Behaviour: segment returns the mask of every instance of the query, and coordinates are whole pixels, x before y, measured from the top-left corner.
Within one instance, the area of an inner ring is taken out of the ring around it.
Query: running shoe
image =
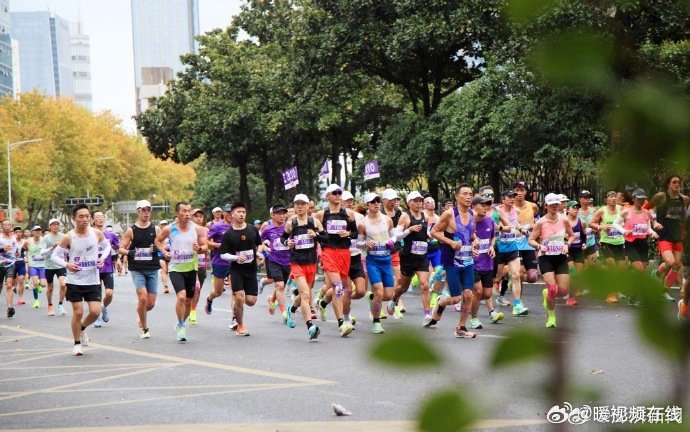
[[[353,326],[356,325],[357,321],[357,319],[354,315],[350,315],[350,322]]]
[[[397,306],[393,300],[390,300],[388,304],[386,306],[386,312],[390,315],[394,315]]]
[[[66,311],[63,305],[62,304],[58,304],[58,313],[63,316],[66,315]]]
[[[543,307],[547,313],[549,312],[547,299],[548,295],[548,291],[545,287],[542,291],[543,303],[542,302]]]
[[[677,301],[671,296],[670,296],[668,292],[665,292],[663,295],[663,300],[667,302],[668,303],[674,303]]]
[[[385,333],[385,331],[382,326],[380,322],[374,322],[372,326],[372,333],[375,334],[381,334]]]
[[[102,308],[102,321],[106,323],[110,321],[110,319],[108,311],[106,307],[104,305]]]
[[[187,341],[186,334],[186,328],[183,326],[178,325],[180,324],[176,324],[176,335],[178,342],[185,342]]]
[[[272,297],[270,294],[268,297],[267,295],[267,300],[268,312],[270,315],[274,315],[277,303]]]
[[[38,289],[38,292],[40,295],[43,291],[43,286],[41,285],[39,285],[37,289]]]
[[[319,311],[320,320],[325,322],[326,320],[327,322],[327,312],[326,308],[322,307],[319,300],[318,302],[317,300],[316,306],[318,307]]]
[[[196,325],[197,321],[197,311],[195,310],[190,310],[190,314],[189,315],[188,320],[191,325]]]
[[[18,305],[22,305],[26,304],[25,300],[23,298],[19,298],[18,302],[17,303]]]
[[[236,330],[238,328],[238,324],[235,318],[233,317],[230,324],[229,324],[228,328],[232,330]]]
[[[139,337],[141,338],[139,339],[150,339],[150,332],[147,328],[147,330],[142,329],[142,330]]]
[[[317,318],[317,316],[316,311],[314,307],[310,307],[311,316],[311,320],[316,320]]]
[[[94,327],[98,328],[102,327],[103,323],[103,321],[100,316],[94,323]]]
[[[469,327],[472,329],[483,329],[483,325],[479,319],[477,318],[471,318],[469,323]]]
[[[546,328],[556,328],[556,320],[555,313],[552,311],[551,310],[548,316],[547,321],[545,325]]]
[[[394,309],[393,318],[396,319],[403,319],[404,317],[402,310],[400,306],[396,306]]]
[[[398,303],[399,307],[400,313],[405,314],[407,312],[404,304],[401,299]]]
[[[48,308],[48,316],[55,316],[55,309],[53,305],[49,305]]]
[[[528,315],[529,311],[528,307],[527,309],[521,302],[519,303],[513,307],[512,312],[513,316],[524,316]]]
[[[380,315],[379,318],[382,319],[387,319],[388,317],[384,310],[383,309],[380,311]]]
[[[89,346],[90,340],[90,339],[85,329],[80,332],[80,341],[82,346]]]
[[[15,314],[15,309],[12,307],[8,307],[7,312],[7,316],[8,318],[12,318]]]
[[[213,301],[207,297],[206,302],[205,309],[205,313],[208,315],[212,314],[212,303]]]
[[[352,327],[346,322],[344,322],[339,328],[339,333],[341,337],[345,337],[352,333]]]
[[[40,300],[36,299],[33,304],[32,307],[34,308],[38,308],[36,309],[40,308]]]
[[[250,336],[250,334],[248,331],[248,330],[244,324],[238,324],[238,325],[235,332],[236,336]]]
[[[689,309],[687,305],[685,305],[684,300],[680,299],[678,303],[678,310],[677,319],[680,321],[684,321],[688,319],[689,311]]]
[[[578,303],[574,295],[570,295],[566,301],[566,305],[569,306],[576,306]]]
[[[499,306],[503,306],[505,307],[510,306],[510,302],[506,300],[504,296],[498,296],[496,300],[496,302]]]
[[[456,328],[455,333],[455,337],[458,338],[476,338],[476,333],[460,328]]]
[[[423,327],[429,327],[431,324],[432,318],[431,314],[427,314],[424,316],[423,323]]]
[[[609,294],[606,299],[606,303],[618,303],[618,297],[616,293],[611,293],[613,294]]]
[[[437,302],[438,298],[438,293],[437,293],[434,291],[431,292],[430,301],[430,308],[434,308]]]
[[[295,328],[296,324],[294,320],[293,314],[291,313],[289,309],[286,309],[286,324],[288,328]]]
[[[72,355],[75,356],[82,356],[83,354],[83,352],[81,344],[76,344],[73,346]]]
[[[317,339],[320,334],[320,330],[318,326],[314,325],[312,325],[308,330],[309,339],[310,341],[315,340]]]
[[[491,322],[495,324],[504,319],[504,313],[502,312],[498,312],[494,311],[490,313],[490,316]]]

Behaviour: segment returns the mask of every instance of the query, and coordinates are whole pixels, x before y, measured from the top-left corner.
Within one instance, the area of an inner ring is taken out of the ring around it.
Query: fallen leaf
[[[593,375],[597,375],[605,373],[603,369],[593,369],[591,373]]]

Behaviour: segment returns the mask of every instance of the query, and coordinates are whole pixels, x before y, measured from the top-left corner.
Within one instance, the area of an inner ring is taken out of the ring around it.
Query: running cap
[[[502,196],[515,196],[518,194],[512,189],[507,189],[502,192]]]
[[[146,208],[146,207],[150,208],[152,207],[151,203],[147,200],[139,200],[136,205],[136,209]]]
[[[648,199],[648,197],[645,190],[641,188],[636,188],[632,193],[632,197],[635,199]]]
[[[513,188],[522,188],[526,189],[527,188],[526,183],[524,180],[518,180],[513,183]]]
[[[550,193],[546,195],[545,200],[545,204],[547,205],[558,204],[562,203],[559,195],[552,193]]]
[[[435,203],[435,201],[433,197],[429,196],[425,196],[424,199],[424,203]]]
[[[49,220],[49,224],[48,224],[49,226],[55,223],[60,224],[60,221],[57,219],[55,218],[53,218]]]
[[[566,201],[565,202],[569,201],[568,197],[566,195],[562,194],[558,194],[559,197],[561,202],[562,202]]]
[[[342,189],[339,185],[335,184],[331,184],[327,187],[326,192],[326,194],[329,194],[335,191],[342,191]]]
[[[342,200],[354,200],[354,197],[350,191],[344,190],[342,193]]]
[[[572,200],[567,203],[567,208],[569,209],[573,207],[577,207],[580,208],[581,206],[579,202]]]
[[[584,190],[580,191],[579,197],[591,197],[592,195],[592,194],[589,190],[583,189]]]
[[[379,198],[380,201],[380,197],[377,194],[373,192],[369,192],[363,197],[364,204],[367,204],[373,201],[378,198]]]
[[[230,204],[226,204],[222,207],[222,211],[225,212],[230,212],[232,210],[232,206]]]
[[[33,225],[32,231],[42,231],[42,229],[39,225],[35,225],[34,227]]]
[[[230,211],[234,211],[234,210],[239,208],[243,208],[246,210],[247,207],[246,206],[243,202],[236,202],[231,205]]]
[[[215,207],[212,209],[212,213],[221,212],[224,210],[220,207]]]
[[[294,197],[293,202],[301,202],[308,203],[309,201],[309,199],[307,195],[305,194],[298,194]]]
[[[205,214],[205,212],[200,208],[196,208],[192,210],[191,214],[194,215],[197,213],[200,213]]]
[[[416,199],[423,199],[423,196],[417,191],[413,191],[407,195],[407,199],[406,200],[407,202],[412,201]]]
[[[386,188],[382,193],[381,198],[387,200],[399,199],[398,193],[393,189],[391,188]]]
[[[607,190],[606,197],[615,196],[617,195],[617,192],[614,190],[609,190],[608,192]]]
[[[275,204],[271,209],[271,213],[287,212],[287,208],[282,204]]]
[[[471,204],[472,204],[472,206],[480,204],[488,204],[492,202],[492,200],[488,198],[481,196],[477,196],[475,197],[474,197]]]
[[[167,225],[169,222],[166,220],[162,220],[158,223],[161,225]]]
[[[493,194],[493,187],[489,185],[486,185],[481,187],[478,190],[478,194],[481,195],[485,195],[486,193],[486,191],[492,191]]]
[[[261,221],[261,220],[256,219],[256,220],[253,221],[254,226],[255,225],[263,223]]]

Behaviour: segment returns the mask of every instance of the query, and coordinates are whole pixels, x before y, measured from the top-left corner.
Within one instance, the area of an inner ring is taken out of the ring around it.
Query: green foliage
[[[491,363],[493,367],[502,367],[538,358],[550,354],[552,350],[551,343],[545,334],[529,329],[516,329],[505,334],[506,338],[499,341],[492,355]]]
[[[373,345],[370,352],[373,358],[383,363],[400,368],[412,368],[436,366],[440,363],[441,359],[439,355],[428,342],[423,339],[417,332],[408,331],[404,331],[388,335]]]
[[[239,174],[237,168],[229,167],[219,163],[214,163],[202,162],[197,168],[197,176],[194,188],[194,196],[193,201],[195,205],[205,209],[209,212],[213,207],[220,206],[227,203],[232,203],[240,200],[239,191]],[[248,178],[249,182],[249,191],[252,202],[261,203],[265,202],[265,192],[260,178],[254,174],[250,174]],[[260,205],[248,208],[249,218],[265,218],[266,213]]]
[[[426,400],[418,415],[419,421],[418,426],[420,430],[428,432],[448,432],[468,430],[478,418],[477,411],[457,390],[449,389],[435,394]]]

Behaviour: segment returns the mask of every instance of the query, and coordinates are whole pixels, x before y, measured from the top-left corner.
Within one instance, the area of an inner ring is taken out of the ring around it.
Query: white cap
[[[342,192],[342,188],[339,185],[335,184],[331,184],[327,187],[326,191],[326,195],[327,194],[331,193],[337,190],[341,190]]]
[[[354,199],[354,196],[349,191],[345,190],[344,190],[342,194],[342,200],[347,200]]]
[[[382,193],[382,199],[390,200],[394,199],[398,199],[399,197],[397,193],[394,189],[388,188],[389,189],[385,189]]]
[[[32,231],[41,230],[43,229],[38,225],[34,225],[36,226],[33,226]]]
[[[305,194],[297,194],[294,198],[293,202],[303,202],[308,203],[309,201],[309,199],[307,195]]]
[[[559,195],[552,193],[550,193],[546,195],[545,200],[546,205],[558,204],[562,203]]]
[[[569,201],[569,200],[566,195],[562,194],[560,194],[558,195],[561,202],[565,201]]]
[[[152,207],[151,203],[147,200],[139,200],[136,205],[136,209],[139,209],[147,207],[151,208]]]
[[[407,202],[417,199],[423,199],[423,196],[417,191],[413,191],[407,195]]]
[[[162,220],[158,223],[161,224],[168,224],[168,221],[166,220]]]
[[[54,218],[52,218],[51,220],[50,218],[48,225],[53,225],[51,224],[56,223],[60,224],[60,221],[58,219]]]
[[[212,209],[212,213],[221,212],[222,212],[222,209],[219,207],[215,207]]]
[[[365,205],[366,204],[367,204],[375,199],[379,197],[376,193],[372,192],[368,192],[370,193],[365,194],[363,200]]]

